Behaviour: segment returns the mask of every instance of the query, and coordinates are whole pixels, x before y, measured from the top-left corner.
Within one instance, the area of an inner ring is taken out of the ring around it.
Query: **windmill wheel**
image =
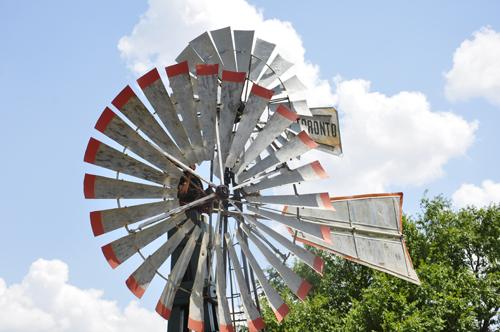
[[[325,117],[321,110],[309,109],[305,101],[292,101],[289,96],[306,88],[295,75],[284,81],[281,76],[293,65],[278,54],[271,58],[276,45],[254,38],[254,31],[236,31],[226,28],[205,33],[190,42],[176,60],[177,64],[165,68],[170,90],[168,92],[156,68],[136,80],[143,94],[139,97],[129,85],[111,102],[127,120],[106,108],[94,127],[125,149],[121,152],[91,137],[85,155],[84,161],[118,172],[116,178],[85,174],[84,191],[86,198],[118,200],[118,208],[90,212],[91,224],[95,236],[124,228],[128,234],[102,247],[103,254],[114,269],[137,253],[145,260],[126,281],[128,288],[140,299],[156,274],[167,281],[155,311],[169,321],[182,292],[188,296],[187,327],[192,330],[232,331],[238,321],[245,319],[251,332],[264,329],[255,284],[256,277],[278,320],[282,320],[290,310],[269,282],[255,256],[256,251],[271,265],[297,297],[304,301],[311,286],[284,264],[291,253],[321,275],[324,261],[298,245],[297,241],[307,243],[332,253],[419,284],[402,236],[401,217],[402,194],[380,194],[332,198],[326,193],[299,194],[295,184],[328,178],[319,161],[291,169],[287,163],[314,148],[337,155],[341,153],[339,128],[327,124],[328,135],[323,122],[317,125],[318,130],[301,131],[302,126]],[[268,226],[268,222],[283,224],[292,236],[280,234]],[[124,207],[119,203],[124,199],[148,199],[147,203]],[[290,195],[272,195],[272,188],[290,186]],[[333,147],[317,137],[322,131],[338,145]],[[142,253],[149,245],[160,241],[150,256]],[[159,271],[171,255],[171,267],[163,274]],[[207,322],[207,310],[218,310],[218,314]],[[136,180],[118,179],[123,174]]]

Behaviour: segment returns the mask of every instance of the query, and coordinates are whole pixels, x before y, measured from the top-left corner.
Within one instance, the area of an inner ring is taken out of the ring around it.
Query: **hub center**
[[[221,200],[227,200],[229,197],[230,191],[228,187],[224,185],[219,185],[216,189],[215,195]]]

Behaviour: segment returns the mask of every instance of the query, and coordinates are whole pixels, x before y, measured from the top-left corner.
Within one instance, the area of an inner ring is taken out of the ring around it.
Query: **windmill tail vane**
[[[294,100],[293,95],[306,89],[297,76],[292,76],[289,70],[294,65],[276,51],[276,45],[255,37],[254,31],[233,30],[228,27],[204,33],[190,42],[176,59],[177,64],[166,67],[164,72],[156,68],[137,79],[137,87],[126,86],[111,103],[116,110],[106,106],[94,129],[107,136],[106,143],[91,137],[83,160],[112,172],[107,176],[84,174],[84,198],[117,200],[118,207],[90,212],[91,226],[96,237],[113,231],[118,239],[102,247],[103,254],[113,270],[123,264],[132,272],[124,284],[140,299],[155,278],[165,286],[158,298],[156,312],[169,322],[169,328],[199,331],[234,331],[239,324],[246,324],[251,332],[264,329],[258,296],[262,291],[280,323],[291,310],[268,280],[262,268],[264,258],[289,288],[303,302],[312,286],[284,263],[291,254],[322,276],[324,261],[305,249],[303,243],[420,285],[404,242],[402,226],[402,193],[378,194],[331,198],[327,193],[299,193],[297,187],[300,183],[323,180],[329,177],[319,160],[293,168],[288,163],[314,149],[333,157],[342,155],[338,113],[333,107],[310,108],[305,100]],[[144,259],[141,265],[133,267],[125,262],[136,254]],[[290,234],[280,234],[274,225],[283,225]],[[289,194],[274,195],[277,188],[282,193],[289,187]],[[123,206],[128,198],[135,205]],[[255,279],[262,289],[257,291]]]

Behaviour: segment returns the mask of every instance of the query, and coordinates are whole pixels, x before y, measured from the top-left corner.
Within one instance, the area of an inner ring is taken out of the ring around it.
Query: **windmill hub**
[[[226,200],[230,197],[229,196],[230,191],[228,187],[224,185],[219,185],[216,189],[216,196],[221,200]]]

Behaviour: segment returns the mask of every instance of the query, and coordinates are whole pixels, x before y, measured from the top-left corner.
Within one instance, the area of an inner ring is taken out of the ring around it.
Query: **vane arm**
[[[198,205],[203,202],[216,197],[215,193],[213,193],[209,195],[197,200],[169,211],[166,215],[161,218],[156,218],[152,220],[143,223],[139,225],[138,229],[140,230],[145,227],[157,222],[161,221],[165,219],[171,215],[175,214],[190,208],[194,206]]]
[[[230,188],[230,190],[236,190],[248,185],[250,185],[253,183],[249,180],[256,181],[269,176],[274,175],[274,174],[279,172],[281,168],[282,167],[277,167],[276,169],[268,173],[267,173],[255,178],[251,178],[240,184],[234,187]]]
[[[186,171],[190,172],[192,174],[197,177],[201,180],[205,182],[212,187],[215,188],[218,186],[211,181],[207,179],[198,173],[196,172],[188,166],[181,162],[170,154],[164,151],[161,151],[162,153],[178,165]]]
[[[224,185],[224,174],[222,162],[222,154],[221,156],[222,151],[220,141],[219,129],[219,125],[217,122],[215,128],[216,134],[217,146],[218,152],[217,152],[219,164],[220,172],[220,176],[221,184]]]

